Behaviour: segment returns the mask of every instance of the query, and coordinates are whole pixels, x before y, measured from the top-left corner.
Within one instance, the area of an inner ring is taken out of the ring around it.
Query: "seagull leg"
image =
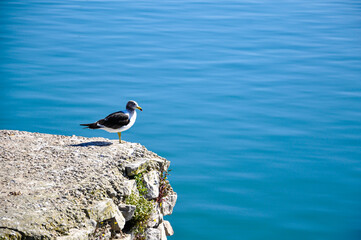
[[[120,144],[121,142],[121,132],[118,132],[119,142]]]

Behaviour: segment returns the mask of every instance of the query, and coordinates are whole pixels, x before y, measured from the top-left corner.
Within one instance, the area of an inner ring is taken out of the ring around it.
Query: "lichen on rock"
[[[168,168],[170,162],[136,143],[124,142],[120,145],[117,140],[111,140],[103,138],[89,138],[74,136],[64,136],[8,130],[0,130],[0,205],[0,239],[60,239],[64,240],[83,239],[95,239],[99,236],[103,239],[140,239],[134,231],[132,224],[137,211],[136,204],[129,204],[129,198],[144,198],[142,204],[151,206],[150,216],[157,216],[157,224],[146,224],[144,231],[146,239],[164,239],[167,223],[163,224],[163,216],[172,213],[177,194],[170,188],[165,197],[159,196],[159,178],[164,170]],[[135,177],[139,173],[148,194],[147,198],[141,195]],[[157,201],[158,197],[162,197],[162,201]],[[148,232],[153,234],[148,237]]]

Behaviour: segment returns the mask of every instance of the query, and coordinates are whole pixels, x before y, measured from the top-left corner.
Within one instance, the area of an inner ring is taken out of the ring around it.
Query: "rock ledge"
[[[171,214],[176,201],[177,195],[169,185],[167,193],[159,197],[159,184],[169,184],[168,180],[162,179],[163,173],[168,169],[170,162],[136,143],[124,142],[120,145],[117,140],[111,140],[103,138],[88,138],[76,136],[65,136],[10,130],[0,130],[0,239],[130,239],[140,238],[139,233],[135,232],[133,217],[136,212],[136,206],[124,204],[128,196],[141,194],[137,182],[139,178],[145,176],[146,198],[154,206],[148,223],[141,238],[165,240],[173,231],[168,221],[163,220],[163,216]]]

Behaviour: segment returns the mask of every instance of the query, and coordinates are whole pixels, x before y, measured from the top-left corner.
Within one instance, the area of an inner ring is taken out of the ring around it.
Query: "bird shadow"
[[[75,147],[82,147],[95,146],[100,147],[109,146],[113,144],[112,142],[96,141],[91,141],[93,142],[89,142],[77,144],[68,145],[70,146]]]

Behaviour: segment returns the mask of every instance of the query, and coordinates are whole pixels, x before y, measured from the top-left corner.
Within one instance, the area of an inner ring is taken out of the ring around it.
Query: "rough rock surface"
[[[144,174],[144,178],[145,186],[146,187],[148,191],[146,195],[147,198],[152,199],[157,198],[159,194],[159,183],[160,185],[159,176],[159,172],[155,170],[154,170]]]
[[[147,235],[146,240],[160,240],[161,238],[161,234],[159,230],[154,228],[151,228],[147,229],[146,233]]]
[[[135,210],[124,206],[124,198],[133,193],[138,194],[136,183],[132,176],[146,169],[150,171],[160,171],[163,164],[167,170],[170,162],[148,150],[143,146],[137,143],[124,142],[120,145],[117,140],[111,140],[103,138],[88,138],[76,136],[64,136],[9,130],[0,130],[0,239],[95,239],[94,235],[97,231],[102,233],[102,239],[114,239],[120,235],[119,239],[130,239],[131,232],[125,233],[123,228],[127,221],[131,219]],[[162,201],[162,211],[164,215],[171,214],[175,203],[177,193],[173,192]],[[146,239],[160,239],[161,237],[157,228],[164,220],[160,219],[159,224],[146,230],[152,235]],[[159,211],[159,206],[155,206],[154,212]],[[110,234],[110,230],[119,234]]]
[[[128,221],[133,217],[136,207],[137,206],[124,204],[119,204],[118,207],[118,209],[122,212],[123,216],[124,217],[126,221]]]
[[[169,221],[163,221],[163,225],[165,230],[166,235],[168,236],[172,236],[174,233],[172,226],[171,226]]]

